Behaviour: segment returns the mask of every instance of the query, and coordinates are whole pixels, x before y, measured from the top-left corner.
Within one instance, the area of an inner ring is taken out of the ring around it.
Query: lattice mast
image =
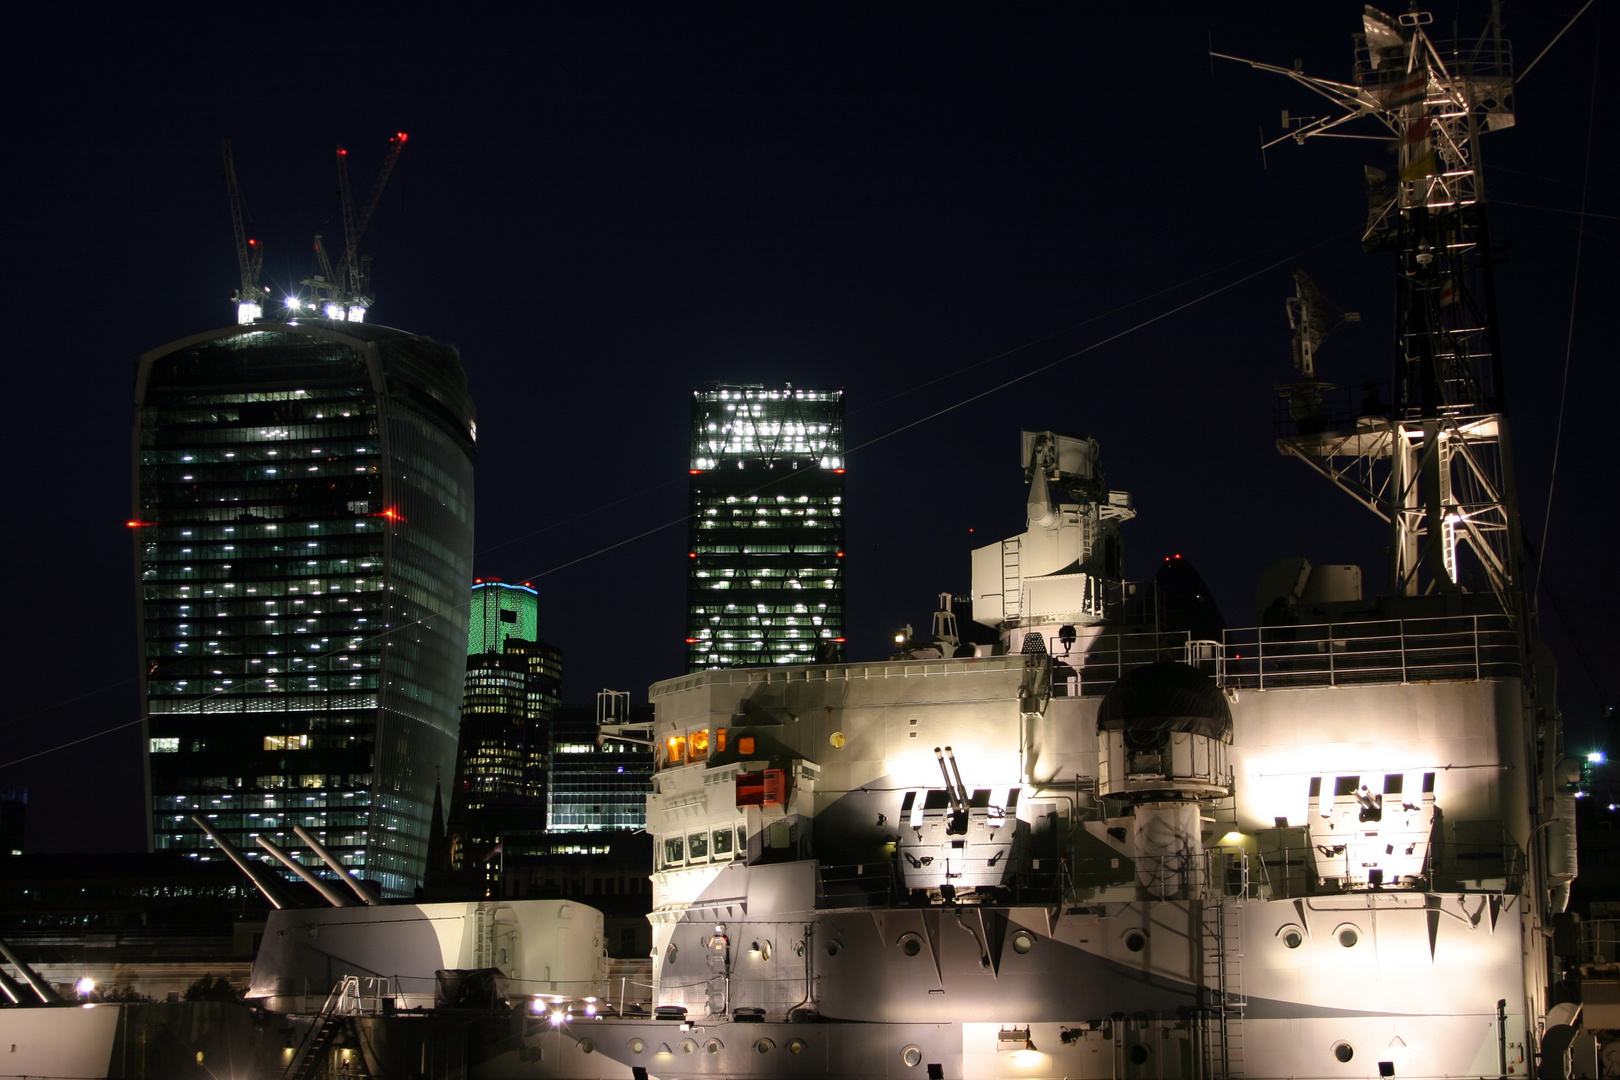
[[[1495,592],[1507,613],[1520,615],[1520,546],[1515,507],[1478,140],[1481,134],[1513,125],[1511,55],[1495,20],[1478,39],[1439,45],[1429,37],[1430,14],[1416,11],[1394,17],[1368,6],[1357,45],[1353,84],[1314,78],[1299,71],[1246,60],[1255,68],[1285,75],[1331,101],[1336,111],[1320,117],[1283,117],[1286,133],[1266,145],[1321,136],[1393,141],[1395,170],[1366,168],[1369,215],[1362,246],[1370,252],[1393,252],[1397,265],[1394,402],[1386,409],[1369,393],[1357,414],[1329,415],[1329,384],[1316,380],[1316,353],[1330,329],[1320,296],[1302,274],[1289,307],[1301,380],[1286,389],[1291,417],[1278,441],[1280,451],[1306,461],[1390,524],[1393,593]],[[1357,120],[1382,125],[1385,135],[1358,134],[1338,129]]]
[[[223,175],[232,216],[239,272],[239,287],[232,299],[237,306],[238,324],[249,325],[263,316],[264,294],[269,290],[260,286],[259,278],[263,257],[263,246],[259,241],[248,236],[244,223],[241,193],[235,169],[231,141],[227,139],[221,142],[224,167]]]

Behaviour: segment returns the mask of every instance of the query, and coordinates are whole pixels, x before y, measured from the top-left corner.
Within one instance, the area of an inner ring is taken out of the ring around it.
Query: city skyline
[[[3,285],[16,302],[6,504],[29,522],[7,531],[18,611],[55,612],[66,589],[97,598],[94,649],[17,620],[5,639],[22,679],[1,722],[0,784],[29,787],[30,849],[127,848],[140,842],[137,623],[129,584],[130,370],[142,348],[233,321],[236,276],[217,140],[228,135],[268,284],[289,290],[315,269],[310,237],[336,214],[331,148],[343,141],[364,177],[400,130],[412,136],[367,236],[377,301],[365,318],[460,347],[480,411],[479,508],[472,572],[537,589],[540,633],[570,657],[565,698],[584,701],[605,685],[633,693],[684,671],[688,393],[711,380],[845,388],[848,656],[884,656],[899,625],[926,625],[938,592],[966,588],[970,549],[1017,530],[1022,507],[1002,498],[1020,429],[1088,432],[1102,443],[1112,487],[1132,493],[1140,514],[1122,530],[1127,578],[1142,579],[1172,553],[1196,566],[1234,626],[1254,622],[1254,585],[1265,566],[1287,556],[1362,566],[1369,592],[1385,582],[1385,527],[1272,445],[1276,385],[1293,378],[1283,303],[1300,264],[1336,306],[1363,319],[1336,332],[1320,357],[1322,377],[1344,387],[1389,380],[1391,266],[1360,251],[1364,167],[1387,156],[1378,141],[1257,147],[1317,103],[1286,80],[1208,56],[1210,49],[1345,79],[1360,7],[1278,2],[1236,10],[1174,5],[1153,15],[1039,4],[1016,12],[792,13],[520,16],[427,22],[334,14],[318,36],[165,15],[85,26],[30,12],[20,28],[41,45],[4,76],[23,107],[3,120],[18,167],[6,176],[3,224],[14,251]],[[1600,606],[1620,572],[1593,547],[1606,535],[1608,464],[1599,447],[1616,375],[1604,361],[1599,312],[1616,279],[1614,209],[1600,198],[1616,163],[1607,83],[1594,83],[1595,8],[1520,83],[1517,125],[1484,140],[1497,269],[1500,316],[1526,537],[1545,556],[1541,622],[1556,651],[1572,738],[1589,738],[1616,688],[1597,658],[1617,643]],[[1505,9],[1521,68],[1540,55],[1579,7]],[[312,111],[299,95],[341,69],[347,91]],[[1484,7],[1458,12],[1459,32],[1477,31]],[[1554,474],[1567,349],[1571,382]],[[254,41],[253,78],[243,78],[243,36]]]

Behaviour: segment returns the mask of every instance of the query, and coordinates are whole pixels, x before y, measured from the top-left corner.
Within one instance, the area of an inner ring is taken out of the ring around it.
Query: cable
[[[1594,0],[1588,0],[1581,8],[1536,57],[1516,76],[1515,83],[1521,86],[1524,79],[1528,74],[1585,12],[1592,4]],[[1599,32],[1601,32],[1601,20]]]
[[[1577,230],[1577,244],[1573,271],[1572,290],[1557,421],[1551,466],[1548,482],[1544,520],[1534,589],[1530,592],[1533,600],[1539,593],[1545,560],[1567,402],[1567,395],[1575,329],[1580,276],[1585,236],[1585,216],[1588,197],[1593,133],[1596,111],[1596,95],[1600,65],[1602,23],[1600,19],[1594,38],[1594,63],[1589,103],[1588,132],[1582,187],[1580,224]]]

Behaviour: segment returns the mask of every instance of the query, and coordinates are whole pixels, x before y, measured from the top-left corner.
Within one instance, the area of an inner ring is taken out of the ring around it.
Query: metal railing
[[[1305,687],[1404,683],[1418,681],[1466,681],[1520,676],[1521,660],[1518,635],[1506,615],[1463,615],[1443,617],[1257,627],[1226,631],[1215,664],[1215,677],[1222,688],[1259,690]]]

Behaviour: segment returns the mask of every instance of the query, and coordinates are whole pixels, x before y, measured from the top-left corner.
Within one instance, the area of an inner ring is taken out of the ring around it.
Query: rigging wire
[[[1360,229],[1360,225],[1338,231],[1247,274],[1100,340],[936,411],[845,450],[846,457],[1003,390],[1154,324],[1232,289]],[[518,577],[522,581],[538,580],[687,522],[693,515],[687,513],[536,573]],[[0,764],[0,769],[9,768],[61,750],[142,724],[146,717],[138,717],[81,737]],[[362,645],[379,641],[471,605],[471,598],[447,607],[358,641]],[[357,646],[352,643],[309,659],[319,661],[353,651]],[[0,726],[53,710],[63,702],[0,722]],[[784,475],[759,485],[751,493],[759,492],[788,478]],[[241,689],[234,687],[230,690],[216,690],[198,700],[208,700]],[[576,517],[583,517],[626,500],[618,500]],[[124,685],[133,680],[125,680],[114,686]],[[1031,343],[1047,340],[1055,334]],[[660,484],[648,491],[668,485]]]
[[[1590,172],[1596,112],[1596,100],[1600,66],[1602,21],[1600,17],[1594,37],[1594,54],[1581,199],[1581,216],[1577,229],[1576,250],[1572,278],[1571,295],[1558,413],[1547,492],[1535,583],[1531,593],[1532,604],[1537,607],[1545,560],[1566,410],[1585,235],[1585,218],[1589,193]]]

